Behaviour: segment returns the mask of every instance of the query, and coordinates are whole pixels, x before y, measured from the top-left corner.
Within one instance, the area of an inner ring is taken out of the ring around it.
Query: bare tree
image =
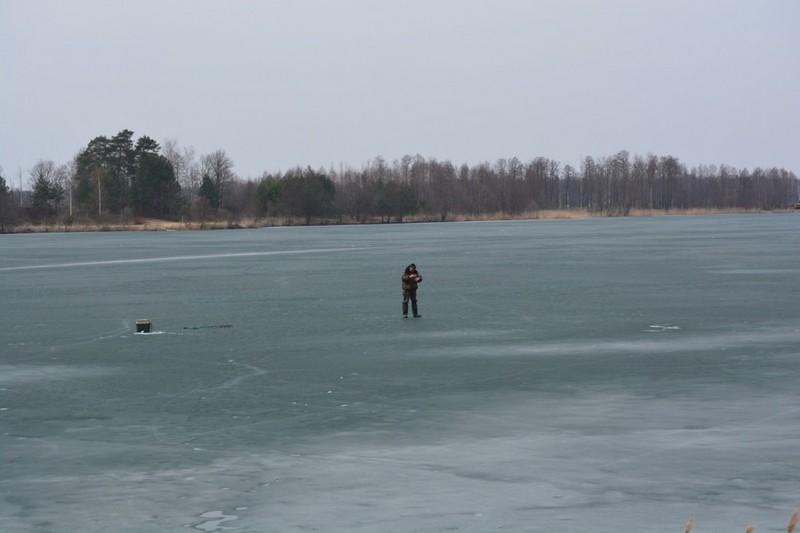
[[[563,175],[562,186],[559,204],[559,209],[565,208],[569,209],[573,207],[573,201],[580,205],[579,190],[575,191],[575,182],[577,182],[575,169],[571,165],[566,165],[563,170]]]
[[[429,209],[435,213],[441,221],[445,221],[448,214],[453,210],[455,202],[454,198],[456,179],[456,171],[451,162],[439,163],[434,160],[430,165],[430,189],[431,189]]]
[[[224,150],[218,150],[210,154],[205,155],[200,158],[201,166],[201,177],[206,176],[213,182],[217,189],[221,204],[225,207],[225,194],[228,186],[236,177],[233,171],[234,163],[226,154]]]
[[[198,163],[195,159],[195,151],[193,147],[186,147],[180,148],[176,139],[165,139],[162,145],[162,153],[169,160],[173,167],[176,179],[180,185],[185,202],[190,205],[196,199],[197,193],[202,181],[202,175]]]

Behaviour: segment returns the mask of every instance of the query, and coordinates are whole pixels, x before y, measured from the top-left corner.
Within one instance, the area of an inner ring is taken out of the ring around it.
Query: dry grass
[[[476,221],[515,220],[549,220],[572,219],[601,218],[626,216],[635,217],[674,215],[694,215],[717,214],[750,213],[759,213],[763,211],[751,209],[673,209],[669,210],[641,209],[631,209],[626,212],[590,211],[586,209],[574,208],[569,209],[537,210],[511,214],[503,212],[491,213],[475,216],[464,214],[449,214],[445,221],[452,222]],[[439,222],[441,218],[423,217],[417,216],[403,218],[409,222]]]
[[[221,229],[235,229],[249,227],[259,227],[275,225],[284,225],[279,222],[264,220],[243,220],[236,222],[224,221],[187,222],[162,220],[157,219],[137,219],[130,222],[77,222],[69,225],[61,224],[23,224],[13,227],[10,232],[19,233],[72,232],[106,232],[129,231],[175,231]]]
[[[794,533],[796,527],[798,522],[798,513],[800,510],[796,510],[792,515],[790,518],[789,522],[787,525],[787,533]]]
[[[791,516],[787,525],[786,533],[795,533],[795,529],[798,521],[798,514],[800,510],[796,510]],[[689,518],[689,519],[686,525],[685,533],[691,533],[693,527],[694,521],[694,515]],[[754,533],[756,530],[755,526],[751,525],[746,527],[745,533]]]
[[[154,219],[136,218],[132,220],[117,220],[101,222],[77,222],[67,225],[62,223],[40,224],[22,224],[12,227],[6,227],[5,232],[12,233],[76,232],[133,231],[178,231],[253,228],[305,225],[305,220],[282,217],[267,217],[255,218],[251,217],[233,221],[223,220],[198,222],[190,221],[170,221]],[[650,216],[749,213],[762,212],[757,210],[727,209],[691,209],[663,211],[659,210],[631,210],[627,212],[595,212],[584,209],[562,209],[558,210],[540,210],[511,214],[503,212],[473,216],[462,214],[448,214],[444,221],[449,222],[518,220],[553,220],[599,218],[621,216],[644,217]],[[347,216],[329,219],[313,219],[310,225],[342,225],[396,223],[395,219],[388,220],[380,217],[372,217],[362,221],[356,221]],[[442,222],[442,218],[429,215],[415,215],[402,218],[404,222],[410,223],[421,222]]]
[[[727,208],[729,209],[715,208],[693,208],[691,209],[673,209],[667,210],[635,209],[631,209],[627,216],[649,216],[672,215],[697,215],[720,214],[751,213],[760,213],[764,211],[757,209]]]
[[[605,216],[603,215],[594,215],[587,210],[579,209],[565,209],[561,210],[545,210],[529,211],[513,214],[501,212],[474,216],[463,214],[454,214],[447,217],[446,221],[458,222],[465,221],[485,221],[508,220],[543,220],[566,219],[576,219],[591,218],[595,216]]]

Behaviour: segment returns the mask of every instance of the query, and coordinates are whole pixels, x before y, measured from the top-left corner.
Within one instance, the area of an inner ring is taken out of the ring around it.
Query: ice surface
[[[800,290],[797,217],[784,215],[393,225],[198,232],[13,235],[0,239],[0,286],[3,326],[0,330],[0,528],[3,532],[334,531],[588,531],[607,532],[680,531],[694,514],[694,532],[741,531],[751,522],[761,531],[781,531],[800,500],[798,439],[800,435],[800,330],[796,300]],[[426,280],[419,289],[421,320],[401,320],[400,272],[414,261]],[[135,334],[135,319],[151,319],[154,334]]]

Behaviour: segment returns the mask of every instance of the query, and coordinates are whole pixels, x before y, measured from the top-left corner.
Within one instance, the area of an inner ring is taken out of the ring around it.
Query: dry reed
[[[795,533],[795,529],[797,525],[798,521],[798,516],[800,513],[800,509],[797,509],[791,516],[787,525],[786,532],[789,533]],[[694,514],[688,520],[685,529],[685,533],[691,533],[693,528],[694,520]],[[746,527],[745,533],[755,533],[756,527],[752,525]]]
[[[254,228],[281,226],[305,225],[305,220],[296,218],[270,216],[268,217],[244,217],[234,220],[182,221],[171,221],[136,217],[128,220],[114,219],[99,222],[89,221],[77,221],[71,224],[57,223],[42,224],[22,223],[5,227],[3,231],[10,233],[126,231],[167,231]],[[618,213],[602,211],[598,212],[580,208],[567,208],[569,209],[535,210],[512,214],[500,212],[475,215],[448,213],[443,220],[440,216],[426,215],[410,215],[403,218],[403,222],[452,222],[514,220],[548,220],[598,218],[617,216],[641,217],[667,215],[726,214],[737,213],[757,213],[762,211],[739,209],[674,209],[666,211],[660,210],[630,209],[623,213]],[[364,220],[356,220],[349,217],[336,217],[334,218],[315,218],[310,221],[310,225],[340,225],[396,223],[395,219],[388,220],[383,217],[370,217]]]
[[[796,510],[792,515],[787,525],[787,533],[794,533],[796,525],[797,525],[798,521],[798,512],[800,512],[800,510]]]

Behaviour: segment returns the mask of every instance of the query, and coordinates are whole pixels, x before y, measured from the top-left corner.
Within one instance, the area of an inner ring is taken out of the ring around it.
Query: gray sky
[[[624,149],[634,154],[674,155],[689,166],[724,163],[740,168],[781,166],[800,175],[800,0],[225,0],[0,0],[0,164],[13,187],[40,158],[66,164],[93,138],[129,129],[162,142],[169,137],[200,155],[225,149],[242,179],[305,165],[317,167],[361,166],[379,155],[390,162],[407,154],[471,164],[516,156],[525,162],[540,155],[578,168],[584,156],[605,157]]]

